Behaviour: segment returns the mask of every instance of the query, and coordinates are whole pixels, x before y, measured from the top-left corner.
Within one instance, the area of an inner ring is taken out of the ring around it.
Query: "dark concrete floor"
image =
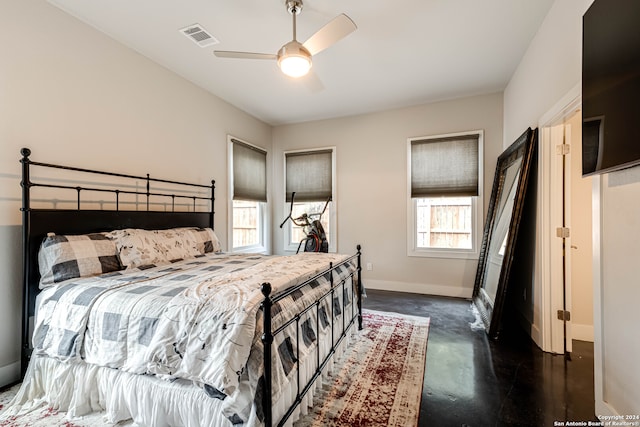
[[[470,300],[373,290],[367,290],[367,297],[363,301],[363,308],[427,317],[431,319],[427,348],[426,368],[420,412],[419,427],[442,427],[530,426],[540,427],[553,426],[555,421],[595,421],[593,365],[593,343],[574,341],[571,360],[565,361],[565,357],[542,352],[523,331],[504,331],[496,342],[488,339],[484,330],[473,330],[470,325],[475,319],[470,307]]]

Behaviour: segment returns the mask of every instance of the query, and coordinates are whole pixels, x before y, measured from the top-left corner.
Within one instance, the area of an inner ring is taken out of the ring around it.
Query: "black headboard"
[[[214,228],[215,181],[211,180],[211,185],[196,184],[153,178],[148,175],[144,176],[127,175],[30,161],[29,157],[32,151],[24,147],[21,151],[22,179],[23,263],[22,373],[23,377],[30,357],[31,324],[30,320],[34,315],[36,297],[39,291],[38,250],[47,233],[66,234],[83,234],[127,228],[158,229],[192,226]],[[97,175],[113,177],[123,180],[133,180],[146,182],[146,187],[143,192],[126,185],[106,187],[102,185],[82,186],[61,184],[55,180],[44,182],[31,182],[31,170],[33,166],[68,171],[75,177]],[[40,187],[47,189],[69,190],[76,192],[76,209],[32,209],[31,188]],[[95,192],[106,193],[112,197],[115,210],[82,209],[83,201],[81,195]],[[137,210],[121,210],[121,195],[128,195],[142,198],[143,202],[134,204]],[[149,201],[153,198],[169,200],[171,210],[153,210],[154,205],[166,209],[166,203],[156,204]],[[152,190],[152,184],[169,185],[179,190],[173,193],[163,190]],[[202,195],[203,190],[210,194]],[[185,202],[176,204],[176,200]]]

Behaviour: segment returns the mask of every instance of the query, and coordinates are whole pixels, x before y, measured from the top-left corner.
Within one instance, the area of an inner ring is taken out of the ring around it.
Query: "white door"
[[[581,112],[575,110],[543,128],[540,153],[543,159],[542,180],[542,254],[544,306],[543,350],[559,354],[571,353],[573,339],[593,341],[592,258],[591,177],[582,178],[581,133]]]
[[[593,267],[592,208],[592,177],[582,177],[581,129],[581,115],[579,111],[565,121],[565,139],[571,146],[570,154],[565,160],[570,166],[569,186],[565,185],[565,203],[567,215],[569,219],[570,237],[567,242],[568,261],[567,270],[570,285],[571,329],[571,339],[593,342]]]
[[[549,228],[550,261],[549,265],[550,269],[549,273],[550,307],[551,347],[549,351],[559,354],[570,353],[572,349],[571,323],[570,316],[566,316],[562,313],[571,312],[571,264],[570,255],[567,250],[570,244],[570,207],[567,203],[567,195],[570,191],[570,163],[569,159],[571,147],[567,140],[567,129],[563,118],[562,122],[550,128],[550,144],[548,152],[550,169],[549,174],[550,179]]]

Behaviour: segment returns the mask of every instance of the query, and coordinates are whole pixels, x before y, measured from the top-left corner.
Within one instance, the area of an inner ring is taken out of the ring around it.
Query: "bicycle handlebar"
[[[291,217],[293,209],[295,194],[295,192],[293,192],[291,198],[290,207],[290,211],[288,215],[283,221],[280,225],[279,227],[282,228],[287,221],[288,219],[292,219],[293,222],[293,218]]]
[[[310,225],[309,223],[309,219],[314,216],[318,216],[318,220],[323,215],[326,210],[328,205],[331,200],[331,196],[328,197],[323,209],[320,213],[316,213],[308,214],[304,213],[300,216],[296,218],[292,218],[293,207],[296,193],[292,191],[290,206],[290,211],[287,217],[282,222],[279,227],[282,229],[287,220],[291,219],[293,223],[297,226],[301,227]],[[298,221],[305,221],[301,225]]]

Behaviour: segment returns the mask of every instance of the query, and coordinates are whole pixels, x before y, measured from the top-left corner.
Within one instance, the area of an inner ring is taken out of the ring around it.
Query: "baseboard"
[[[530,324],[530,333],[531,337],[534,342],[540,349],[544,350],[543,347],[543,339],[542,332],[538,326],[534,324]]]
[[[595,412],[597,416],[603,420],[612,419],[609,417],[618,417],[620,416],[617,411],[613,408],[607,403],[603,401],[596,399],[595,406]],[[606,425],[612,425],[610,424],[605,424]]]
[[[572,323],[571,327],[571,331],[572,339],[577,340],[590,342],[594,342],[594,325],[585,325]]]
[[[0,387],[2,387],[14,383],[20,379],[20,365],[21,367],[20,360],[11,364],[0,367]]]
[[[542,342],[542,334],[538,326],[530,322],[526,317],[521,311],[517,311],[517,320],[524,331],[528,331],[531,338],[537,346],[541,349],[543,349]]]
[[[473,289],[441,285],[418,283],[367,279],[362,281],[365,289],[370,289],[392,291],[431,295],[453,297],[470,299],[472,297]]]

